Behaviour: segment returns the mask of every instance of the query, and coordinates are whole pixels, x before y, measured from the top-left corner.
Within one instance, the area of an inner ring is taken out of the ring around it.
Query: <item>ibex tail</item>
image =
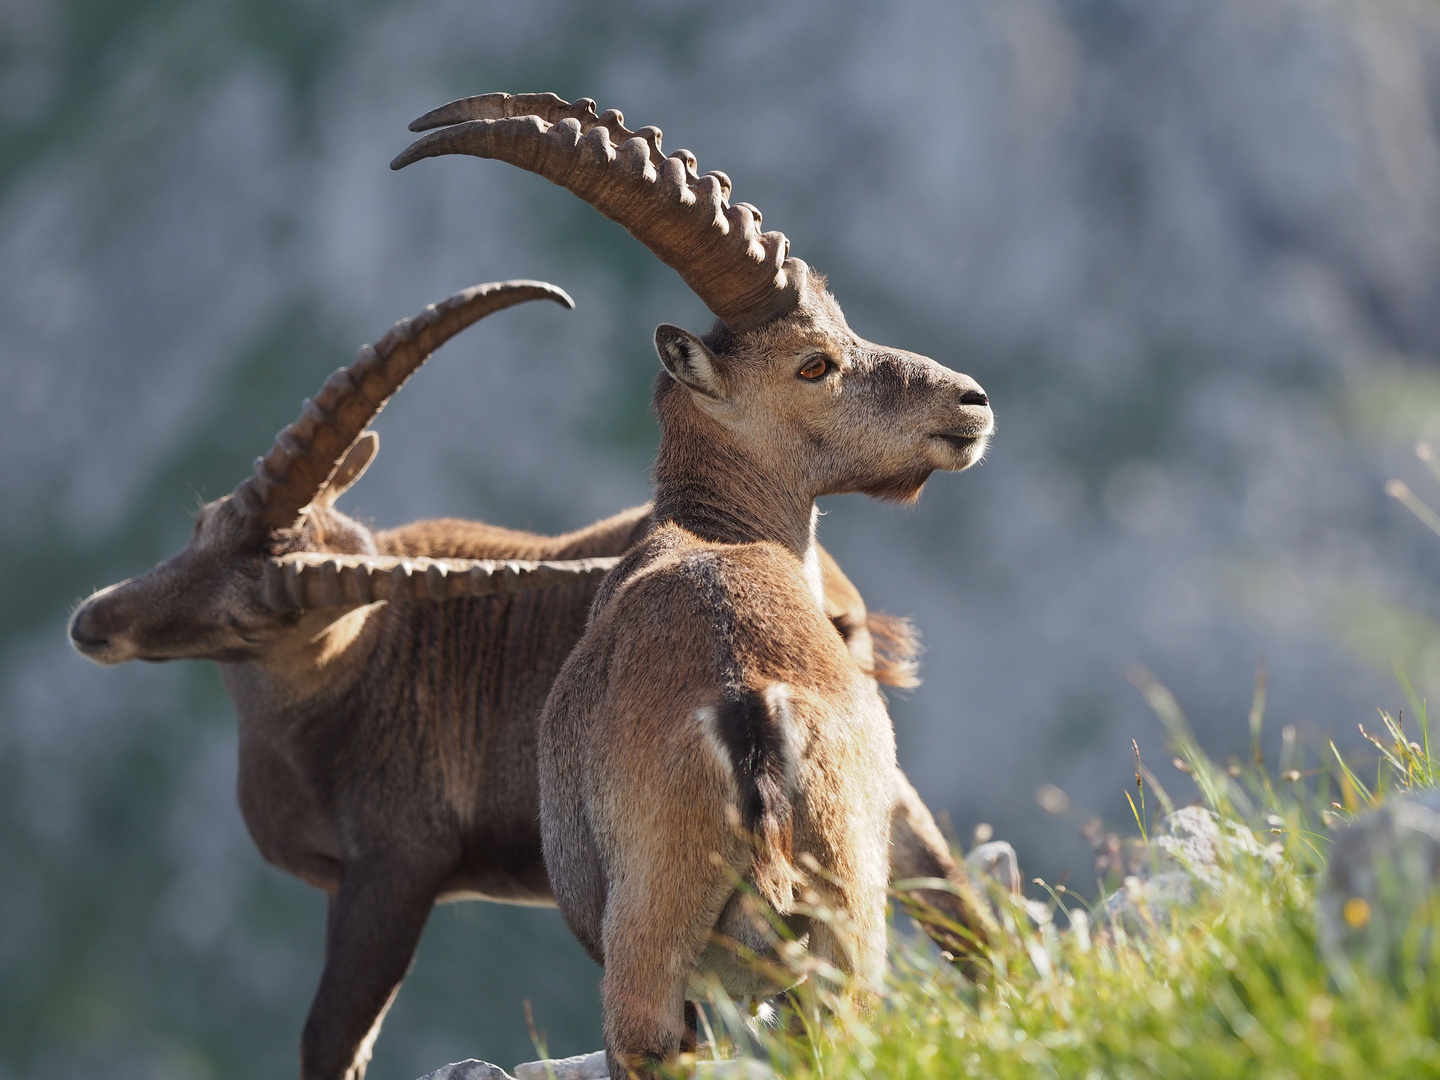
[[[793,863],[793,801],[795,761],[788,689],[784,683],[772,684],[764,693],[740,687],[727,691],[718,711],[716,729],[729,757],[739,792],[739,825],[753,841],[755,853],[750,879],[761,897],[779,912],[789,911],[800,877]]]

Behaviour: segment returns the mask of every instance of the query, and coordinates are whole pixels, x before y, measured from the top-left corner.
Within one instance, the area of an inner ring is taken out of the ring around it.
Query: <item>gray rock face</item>
[[[752,1059],[741,1058],[730,1060],[697,1062],[695,1068],[695,1080],[777,1080],[776,1074],[765,1063]]]
[[[1406,960],[1429,954],[1430,931],[1411,934],[1418,920],[1425,918],[1427,903],[1435,896],[1440,874],[1440,790],[1393,798],[1382,807],[1337,830],[1327,869],[1320,887],[1317,916],[1321,947],[1338,981],[1343,984],[1353,978],[1353,964],[1361,963],[1377,974],[1397,975]]]
[[[1173,871],[1145,877],[1128,876],[1120,888],[1106,897],[1095,913],[1097,925],[1121,926],[1130,935],[1140,935],[1148,932],[1152,926],[1167,926],[1174,913],[1194,904],[1197,898],[1196,878],[1186,871]]]

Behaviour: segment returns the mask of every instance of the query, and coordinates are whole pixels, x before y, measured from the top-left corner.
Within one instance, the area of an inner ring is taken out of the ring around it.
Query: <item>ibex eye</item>
[[[834,365],[827,357],[818,354],[808,358],[798,372],[798,377],[812,381],[817,380],[828,374]]]

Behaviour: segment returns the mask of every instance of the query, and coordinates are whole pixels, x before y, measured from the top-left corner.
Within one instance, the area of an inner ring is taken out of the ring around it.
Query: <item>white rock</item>
[[[609,1074],[604,1050],[587,1054],[558,1059],[548,1059],[529,1062],[518,1065],[514,1069],[516,1080],[608,1080]]]
[[[610,1080],[604,1050],[562,1059],[545,1059],[516,1065],[514,1078],[497,1067],[476,1061],[469,1061],[447,1066],[421,1080]],[[752,1059],[740,1059],[696,1062],[693,1074],[695,1080],[776,1080],[775,1074],[765,1063]],[[462,1071],[474,1067],[476,1071]]]
[[[1008,842],[995,840],[976,846],[965,857],[966,865],[973,874],[989,876],[1012,894],[1020,893],[1023,886],[1015,850]]]
[[[419,1079],[421,1080],[517,1080],[501,1067],[474,1059],[468,1059],[460,1062],[449,1064]]]
[[[1121,888],[1105,897],[1092,915],[1098,925],[1119,925],[1131,934],[1143,934],[1153,927],[1168,925],[1174,913],[1197,902],[1201,890],[1219,888],[1225,875],[1238,859],[1254,859],[1272,866],[1279,857],[1240,822],[1223,821],[1209,809],[1194,806],[1182,808],[1167,816],[1149,846],[1137,874],[1126,878]]]
[[[710,1061],[701,1061],[696,1063],[694,1075],[695,1080],[777,1080],[776,1075],[768,1065],[754,1059],[741,1058],[732,1060]]]

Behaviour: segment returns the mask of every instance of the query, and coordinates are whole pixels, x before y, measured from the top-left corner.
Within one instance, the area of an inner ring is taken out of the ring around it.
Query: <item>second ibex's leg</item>
[[[692,1053],[696,1051],[699,1045],[699,1020],[698,1007],[694,1001],[685,1001],[683,1007],[683,1019],[684,1031],[682,1035],[680,1049],[682,1053]]]
[[[992,940],[999,930],[985,900],[962,861],[956,860],[927,807],[906,777],[896,769],[896,798],[891,817],[890,881],[935,877],[949,882],[955,891],[932,889],[913,890],[910,910],[926,933],[943,948],[965,959]]]
[[[301,1072],[303,1080],[362,1080],[384,1016],[408,970],[434,900],[437,876],[428,869],[387,862],[377,865],[347,866],[339,893],[330,899],[327,927],[325,968],[302,1035]]]

